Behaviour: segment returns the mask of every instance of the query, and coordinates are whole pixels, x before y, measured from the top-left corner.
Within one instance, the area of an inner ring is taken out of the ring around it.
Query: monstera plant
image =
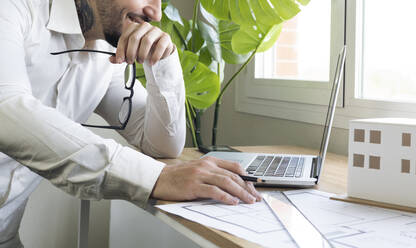
[[[273,46],[279,37],[284,22],[292,18],[300,12],[300,5],[306,5],[311,0],[194,0],[193,18],[189,20],[182,18],[179,12],[168,0],[163,0],[163,16],[161,22],[152,24],[159,26],[163,31],[169,33],[178,50],[182,67],[185,84],[186,97],[187,124],[192,136],[193,144],[198,147],[202,145],[200,117],[206,109],[215,103],[214,120],[212,134],[212,145],[216,145],[218,118],[222,97],[227,89],[237,76],[247,65],[257,52],[264,52]],[[226,64],[240,64],[240,68],[224,83],[224,68]],[[143,68],[138,66],[137,76],[145,84]]]

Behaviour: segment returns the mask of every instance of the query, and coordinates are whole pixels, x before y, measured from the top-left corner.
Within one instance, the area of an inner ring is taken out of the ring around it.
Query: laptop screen
[[[335,111],[336,108],[337,98],[340,86],[344,68],[346,53],[346,46],[344,46],[338,56],[337,64],[334,77],[333,84],[330,97],[324,128],[317,164],[317,170],[315,175],[317,175],[318,179],[321,171],[321,168],[324,162],[327,150],[331,130]]]

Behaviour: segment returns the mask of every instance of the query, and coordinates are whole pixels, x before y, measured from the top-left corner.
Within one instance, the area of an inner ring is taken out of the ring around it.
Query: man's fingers
[[[170,43],[169,48],[165,50],[164,55],[163,53],[162,59],[166,58],[172,54],[175,50],[176,48],[174,44],[172,43]]]
[[[126,61],[130,64],[131,64],[135,61],[137,56],[138,48],[140,45],[142,39],[149,31],[150,33],[151,27],[149,23],[148,25],[144,25],[139,28],[132,33],[131,34],[128,40],[128,44],[126,48]]]
[[[246,183],[248,186],[248,190],[251,194],[255,196],[257,201],[261,201],[262,199],[262,197],[255,188],[253,182],[246,182]]]
[[[239,203],[238,199],[225,192],[216,186],[204,184],[203,184],[199,186],[199,191],[197,194],[198,197],[205,198],[211,198],[218,201],[231,205],[235,205]]]
[[[158,29],[156,28],[152,28],[146,35],[142,37],[138,50],[137,55],[137,60],[141,63],[142,63],[147,59],[150,52],[155,42],[159,40],[161,37],[162,32]]]
[[[251,194],[251,195],[255,197],[257,201],[260,201],[262,197],[261,196],[255,189],[253,183],[244,181],[239,175],[225,169],[219,168],[213,173],[221,174],[230,178]]]
[[[127,29],[123,32],[119,39],[116,52],[116,61],[117,63],[121,63],[125,61],[126,59],[125,54],[127,46],[128,40],[131,34],[135,31],[136,27],[136,25],[129,25]]]
[[[162,36],[157,43],[153,50],[152,56],[149,61],[151,65],[152,65],[159,61],[165,53],[166,51],[170,49],[170,47],[169,47],[171,43],[170,37],[166,34],[163,34]]]
[[[230,194],[238,198],[247,203],[254,203],[257,199],[249,193],[244,187],[242,187],[237,183],[229,177],[227,176],[216,174],[211,174],[204,179],[204,182],[208,184],[214,185],[220,188]]]
[[[240,175],[245,175],[247,174],[239,163],[229,161],[215,158],[210,158],[213,159],[216,164],[221,168],[228,170]]]

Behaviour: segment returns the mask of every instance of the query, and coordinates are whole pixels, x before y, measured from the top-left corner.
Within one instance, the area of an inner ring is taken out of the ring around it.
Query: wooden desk
[[[170,214],[150,206],[149,211],[157,217],[181,233],[195,242],[202,247],[225,247],[229,248],[236,247],[261,247],[253,243],[218,230],[210,228],[194,222],[189,221],[181,217]],[[347,172],[347,157],[334,154],[328,153],[326,159],[323,171],[319,184],[315,188],[323,191],[340,194],[346,192]],[[284,146],[258,146],[254,147],[235,147],[239,150],[246,152],[281,153],[294,154],[319,154],[316,150],[298,147]],[[161,160],[169,164],[196,159],[203,155],[193,148],[186,148],[179,159],[171,160]],[[158,201],[157,204],[164,204],[169,202],[163,201]],[[273,188],[263,188],[267,190],[271,190]],[[261,191],[262,187],[257,189]]]

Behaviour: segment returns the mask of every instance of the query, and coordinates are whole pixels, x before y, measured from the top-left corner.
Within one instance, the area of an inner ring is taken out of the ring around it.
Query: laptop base
[[[200,145],[198,148],[199,151],[205,154],[211,152],[215,151],[228,152],[242,152],[238,150],[231,147],[227,145],[222,145],[210,146]]]

